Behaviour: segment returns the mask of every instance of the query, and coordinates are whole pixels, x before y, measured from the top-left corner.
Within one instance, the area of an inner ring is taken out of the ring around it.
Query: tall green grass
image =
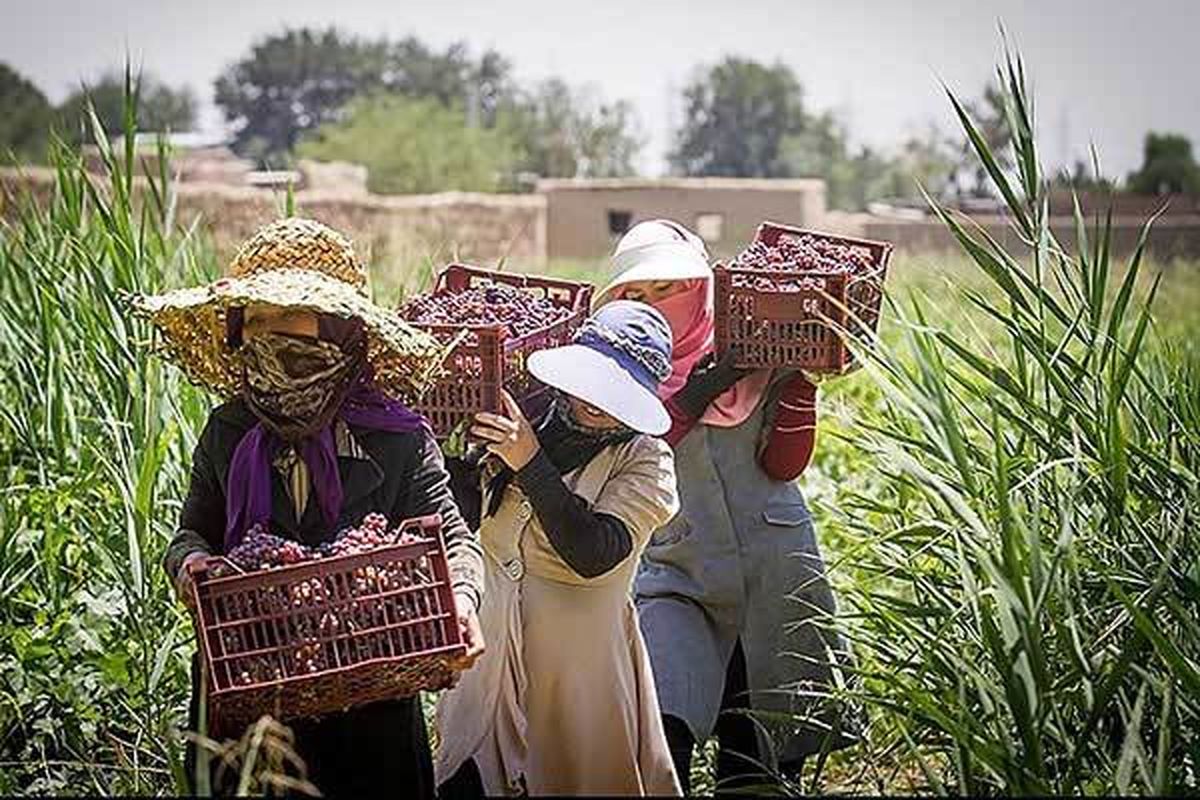
[[[1200,512],[1200,361],[1193,326],[1164,326],[1155,318],[1161,275],[1145,276],[1144,242],[1122,263],[1110,252],[1110,214],[1087,219],[1077,207],[1075,241],[1060,242],[1052,234],[1022,61],[1006,51],[999,71],[1016,169],[1006,173],[953,93],[948,97],[1024,244],[1018,252],[1007,250],[968,219],[932,201],[931,206],[961,244],[974,275],[935,296],[913,291],[894,298],[886,323],[896,331],[863,356],[874,406],[857,407],[844,443],[866,475],[851,476],[824,510],[843,602],[842,625],[853,637],[860,661],[854,697],[870,709],[871,725],[865,747],[843,759],[895,767],[866,784],[874,791],[897,787],[898,775],[931,792],[983,794],[1171,793],[1196,790],[1200,701],[1200,543],[1195,530]]]
[[[0,228],[0,474],[0,555],[0,792],[153,793],[178,785],[175,727],[186,695],[188,626],[158,564],[185,484],[191,446],[207,411],[207,401],[147,351],[148,325],[129,316],[123,293],[156,291],[211,274],[213,263],[193,232],[178,230],[167,174],[150,176],[145,191],[135,192],[133,138],[137,85],[128,73],[124,152],[113,152],[95,114],[91,120],[107,174],[102,180],[85,171],[78,155],[59,143],[52,152],[58,183],[48,204],[10,198],[19,215]]]
[[[1196,533],[1200,436],[1200,325],[1192,320],[1200,286],[1183,263],[1159,285],[1140,255],[1120,262],[1110,254],[1106,217],[1080,219],[1075,242],[1058,242],[1050,235],[1021,62],[1008,58],[1002,71],[1019,169],[1007,175],[977,137],[972,138],[1028,244],[1011,253],[948,209],[937,209],[959,237],[968,261],[945,274],[952,283],[910,282],[891,307],[884,338],[860,375],[825,385],[816,463],[804,476],[860,662],[855,695],[869,708],[871,724],[863,747],[836,757],[828,776],[847,789],[1014,793],[1196,792],[1200,574]],[[57,190],[46,205],[15,197],[18,217],[0,228],[0,792],[170,793],[181,787],[178,729],[183,721],[191,629],[157,564],[177,515],[193,444],[210,402],[147,352],[148,326],[127,314],[121,295],[201,282],[217,273],[212,253],[192,226],[175,218],[169,175],[162,171],[135,189],[132,137],[136,87],[130,76],[124,151],[102,149],[106,176],[89,175],[76,152],[56,147]]]

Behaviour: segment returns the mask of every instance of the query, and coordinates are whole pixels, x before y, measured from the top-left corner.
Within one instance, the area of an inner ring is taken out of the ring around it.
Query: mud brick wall
[[[403,276],[387,275],[389,271],[409,269],[416,262],[440,265],[459,259],[491,267],[503,260],[510,269],[530,269],[543,265],[546,259],[546,200],[540,195],[502,195],[452,192],[431,195],[384,196],[311,190],[295,192],[296,213],[317,219],[349,235],[375,274],[391,283],[403,283]],[[182,183],[175,186],[178,222],[184,226],[197,222],[210,237],[222,262],[227,262],[239,244],[260,226],[284,214],[285,198],[281,192],[216,184]],[[0,169],[0,216],[13,216],[13,197],[27,191],[43,203],[53,195],[55,174],[49,169],[30,168],[21,170]],[[146,184],[138,178],[135,190],[144,193]],[[103,176],[95,176],[98,186],[103,186]]]
[[[939,221],[890,221],[876,218],[860,225],[858,233],[866,238],[891,242],[899,249],[917,252],[940,251],[956,251],[960,248],[950,231]],[[1164,261],[1200,258],[1200,215],[1182,215],[1161,218],[1151,227],[1145,250],[1151,257]],[[1112,228],[1112,252],[1124,257],[1134,250],[1141,234],[1145,219],[1140,217],[1114,217]],[[982,225],[989,235],[1016,251],[1022,250],[1021,239],[1003,217],[977,217],[973,220]],[[1051,217],[1051,229],[1063,247],[1072,247],[1076,237],[1074,221],[1068,217]]]

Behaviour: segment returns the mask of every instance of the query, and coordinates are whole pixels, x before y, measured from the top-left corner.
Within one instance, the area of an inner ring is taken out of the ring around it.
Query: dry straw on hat
[[[292,217],[262,227],[241,247],[230,266],[229,275],[209,285],[131,298],[135,311],[148,317],[161,333],[156,348],[166,358],[179,366],[189,379],[225,397],[240,391],[240,371],[235,350],[225,342],[225,310],[255,303],[308,310],[364,321],[368,337],[368,357],[374,368],[377,383],[384,389],[406,396],[417,396],[432,380],[446,351],[435,339],[403,322],[396,313],[373,303],[367,293],[367,274],[347,237],[314,220]]]

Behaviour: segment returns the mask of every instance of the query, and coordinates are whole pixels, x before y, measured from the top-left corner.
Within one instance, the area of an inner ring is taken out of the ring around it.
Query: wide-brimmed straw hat
[[[639,302],[620,300],[605,305],[585,321],[574,335],[572,344],[530,354],[527,363],[530,373],[540,381],[580,399],[610,415],[634,431],[659,436],[670,430],[671,418],[657,394],[658,385],[671,374],[672,335],[666,319],[651,306]]]
[[[226,309],[257,303],[304,310],[362,320],[367,334],[368,355],[378,386],[404,395],[422,391],[437,370],[445,351],[434,338],[404,323],[395,312],[376,305],[367,294],[367,273],[347,237],[314,220],[292,217],[263,226],[239,249],[226,276],[208,285],[130,298],[135,311],[148,317],[160,332],[156,347],[163,356],[179,366],[192,381],[226,397],[241,391],[241,369],[235,351],[226,341]]]
[[[640,222],[628,230],[618,242],[609,263],[613,276],[608,283],[596,296],[593,306],[598,307],[609,300],[613,291],[620,286],[638,281],[689,280],[709,278],[712,273],[706,248],[701,238],[678,223],[664,218]]]

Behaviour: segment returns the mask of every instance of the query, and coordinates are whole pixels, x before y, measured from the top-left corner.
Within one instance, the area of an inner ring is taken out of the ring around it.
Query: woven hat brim
[[[240,390],[240,371],[234,351],[226,345],[225,313],[228,308],[260,303],[363,320],[368,335],[368,358],[374,369],[376,383],[384,390],[411,400],[419,396],[437,375],[448,349],[434,338],[404,322],[395,311],[378,306],[351,284],[312,270],[287,268],[260,272],[241,278],[223,278],[207,286],[182,289],[156,295],[137,295],[131,299],[135,311],[149,318],[160,333],[156,348],[163,357],[180,367],[190,380],[222,396],[233,396]]]

